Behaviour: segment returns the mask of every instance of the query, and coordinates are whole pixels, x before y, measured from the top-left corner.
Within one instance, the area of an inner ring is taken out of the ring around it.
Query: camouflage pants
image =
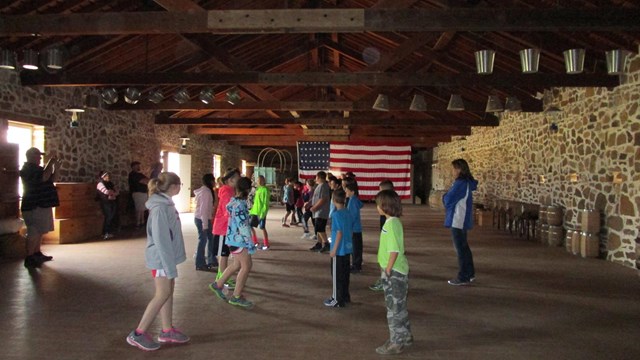
[[[407,301],[408,285],[408,275],[404,275],[396,271],[392,271],[388,278],[383,269],[381,279],[383,286],[387,312],[387,317],[390,335],[390,342],[398,344],[404,344],[412,337],[409,318],[408,317]]]

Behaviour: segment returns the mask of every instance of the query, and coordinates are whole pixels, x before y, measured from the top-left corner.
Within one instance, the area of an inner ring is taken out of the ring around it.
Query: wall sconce
[[[78,111],[75,109],[71,110],[66,110],[72,113],[70,124],[70,128],[77,128],[79,127],[78,114],[77,116]],[[82,111],[84,111],[83,109]]]
[[[573,183],[574,183],[578,182],[579,178],[579,175],[576,173],[570,173],[568,176],[569,181]]]
[[[558,125],[555,123],[551,123],[549,127],[549,130],[551,134],[555,134],[558,133],[559,129]]]
[[[181,150],[186,150],[187,146],[187,141],[191,139],[185,135],[180,137],[181,143]]]
[[[546,183],[546,179],[544,175],[539,175],[538,177],[538,181],[541,185],[542,184]]]
[[[612,174],[613,178],[612,179],[612,183],[615,184],[621,184],[624,182],[624,178],[621,172],[619,171],[614,171]]]

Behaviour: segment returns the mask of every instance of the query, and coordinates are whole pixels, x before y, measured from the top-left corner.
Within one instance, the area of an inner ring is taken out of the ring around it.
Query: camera
[[[78,128],[79,126],[79,121],[77,120],[71,120],[69,126],[70,124],[70,128]]]

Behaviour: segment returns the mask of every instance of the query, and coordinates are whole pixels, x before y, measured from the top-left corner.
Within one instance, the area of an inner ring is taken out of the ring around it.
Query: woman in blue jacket
[[[447,282],[451,285],[468,285],[475,280],[475,270],[473,262],[473,256],[467,241],[467,230],[471,229],[473,225],[472,210],[473,199],[472,198],[472,192],[476,190],[478,182],[473,178],[467,162],[463,159],[457,159],[452,162],[452,170],[455,181],[449,190],[443,197],[443,202],[446,210],[445,227],[450,228],[452,232],[454,245],[457,253],[459,266],[459,272],[457,277]]]

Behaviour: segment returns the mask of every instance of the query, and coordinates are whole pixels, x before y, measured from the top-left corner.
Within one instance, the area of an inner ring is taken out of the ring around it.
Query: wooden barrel
[[[563,222],[563,210],[561,207],[557,206],[549,206],[546,213],[547,215],[547,223],[550,225],[557,226],[561,226]]]
[[[577,230],[569,229],[566,231],[565,242],[565,247],[567,252],[572,253],[572,241],[574,234],[576,231]]]
[[[581,252],[581,234],[578,230],[573,233],[572,240],[572,244],[571,246],[573,255],[579,255]]]
[[[551,246],[560,246],[563,244],[564,238],[564,229],[562,226],[558,226],[550,225],[548,231],[548,245]]]
[[[547,224],[547,210],[548,206],[542,205],[541,204],[539,211],[539,218],[538,216],[539,222],[541,222],[543,224]]]
[[[595,233],[582,232],[581,235],[580,253],[583,258],[595,258],[599,256],[599,235]]]
[[[540,234],[541,232],[540,242],[544,244],[548,244],[549,238],[549,225],[547,224],[542,224]]]
[[[596,210],[592,210],[580,209],[579,212],[579,217],[578,221],[580,224],[580,228],[582,232],[593,233],[600,233],[600,212]]]

